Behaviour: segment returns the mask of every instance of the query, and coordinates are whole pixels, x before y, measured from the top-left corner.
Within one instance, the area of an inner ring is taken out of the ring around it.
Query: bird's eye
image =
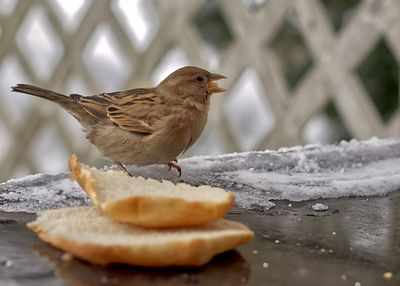
[[[199,75],[196,79],[196,81],[201,82],[203,81],[203,78],[200,76]]]

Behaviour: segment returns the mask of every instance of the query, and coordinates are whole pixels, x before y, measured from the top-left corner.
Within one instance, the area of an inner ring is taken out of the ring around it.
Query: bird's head
[[[214,81],[226,78],[225,76],[212,73],[200,68],[192,66],[188,66],[181,68],[172,73],[160,83],[157,87],[161,92],[165,91],[169,93],[175,94],[184,99],[191,98],[197,102],[202,103],[208,103],[211,94],[225,91],[226,90],[220,87]]]

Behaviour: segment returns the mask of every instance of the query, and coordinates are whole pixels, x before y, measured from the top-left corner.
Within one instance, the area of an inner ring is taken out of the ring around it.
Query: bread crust
[[[199,202],[191,202],[180,198],[135,196],[119,201],[102,204],[101,208],[103,212],[114,220],[133,223],[142,227],[159,228],[180,227],[200,225],[219,218],[229,211],[233,202],[233,195],[229,200],[222,204],[206,204]]]
[[[236,222],[226,221],[231,229],[221,229],[220,233],[216,230],[205,230],[206,235],[187,235],[183,234],[175,239],[160,239],[159,243],[143,243],[135,244],[135,239],[132,235],[132,242],[129,246],[116,243],[111,243],[106,245],[97,243],[80,242],[68,237],[68,229],[66,229],[64,235],[55,234],[53,229],[47,227],[37,220],[26,225],[38,234],[39,238],[58,248],[70,253],[79,258],[90,262],[94,264],[106,265],[112,263],[120,263],[143,266],[161,267],[170,266],[199,266],[208,262],[215,255],[234,248],[239,245],[250,241],[254,235],[247,227],[240,223]],[[158,230],[161,232],[170,232],[174,230]],[[42,213],[44,217],[46,212],[52,212],[53,210]]]
[[[97,189],[96,182],[89,170],[80,163],[75,155],[72,155],[70,161],[71,179],[76,180],[92,200],[95,206],[101,210],[104,214],[117,221],[133,223],[142,227],[157,228],[182,227],[201,225],[220,218],[229,211],[232,206],[234,199],[234,195],[230,192],[226,192],[226,197],[225,201],[216,202],[210,201],[190,201],[183,198],[167,196],[148,196],[140,194],[122,199],[106,202],[100,202],[96,189]]]

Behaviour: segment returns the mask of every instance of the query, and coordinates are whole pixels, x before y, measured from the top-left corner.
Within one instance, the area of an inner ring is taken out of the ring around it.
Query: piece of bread
[[[36,220],[26,225],[38,234],[39,238],[63,250],[71,253],[77,257],[95,264],[123,263],[135,265],[148,266],[197,266],[205,264],[215,255],[234,248],[240,244],[247,242],[252,239],[253,233],[244,225],[238,222],[220,219],[201,226],[167,229],[153,229],[143,228],[127,223],[117,222],[98,212],[95,207],[78,207],[49,210],[39,213]]]
[[[95,168],[91,168],[80,163],[75,155],[72,155],[70,161],[71,178],[76,180],[92,200],[97,208],[114,220],[131,223],[144,227],[155,227],[159,228],[201,225],[221,217],[230,210],[234,200],[233,194],[222,189],[206,186],[194,187],[183,183],[175,184],[165,180],[161,182],[151,179],[145,179],[141,177],[130,177],[120,171],[101,171]]]

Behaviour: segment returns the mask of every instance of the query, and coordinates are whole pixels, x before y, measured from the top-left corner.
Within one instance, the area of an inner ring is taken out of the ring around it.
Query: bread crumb
[[[384,274],[382,275],[384,279],[391,279],[393,277],[393,273],[391,272],[384,272],[386,273],[382,273]]]
[[[66,262],[70,261],[74,258],[72,254],[68,252],[66,252],[62,254],[61,259],[61,260]]]

